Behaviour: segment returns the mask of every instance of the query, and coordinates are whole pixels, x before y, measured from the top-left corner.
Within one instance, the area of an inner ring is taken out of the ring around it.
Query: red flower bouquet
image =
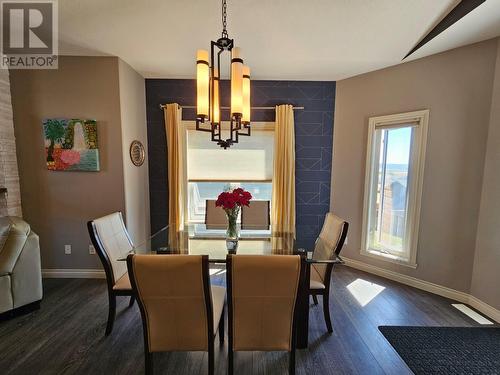
[[[227,191],[220,193],[216,202],[216,207],[221,207],[225,210],[232,210],[236,208],[238,209],[242,206],[249,206],[250,201],[252,197],[251,193],[241,188],[237,188],[231,191]]]
[[[251,193],[241,188],[237,188],[231,191],[227,191],[220,193],[216,202],[216,207],[222,207],[226,213],[228,221],[227,237],[231,239],[238,239],[238,234],[236,222],[241,206],[249,206],[252,197]]]

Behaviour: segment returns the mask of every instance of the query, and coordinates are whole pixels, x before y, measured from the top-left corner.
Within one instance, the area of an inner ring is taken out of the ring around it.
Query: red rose
[[[221,193],[220,193],[217,199],[215,204],[216,204],[217,207],[219,207],[223,205],[224,198],[225,192]]]
[[[233,209],[235,206],[237,201],[236,200],[233,194],[228,194],[224,202],[224,208],[229,209]]]
[[[252,197],[251,193],[248,192],[241,188],[237,188],[232,191],[220,193],[216,201],[216,206],[221,207],[226,210],[232,210],[237,206],[241,207],[242,206],[248,206]]]

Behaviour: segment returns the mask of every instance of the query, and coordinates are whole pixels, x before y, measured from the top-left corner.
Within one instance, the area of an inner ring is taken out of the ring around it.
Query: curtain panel
[[[176,103],[165,105],[164,112],[167,147],[168,169],[168,182],[169,194],[168,199],[169,205],[168,209],[169,217],[169,240],[173,240],[178,237],[178,233],[184,229],[184,198],[186,194],[185,172],[186,154],[184,129],[182,129],[182,108]]]
[[[294,122],[294,114],[292,105],[278,105],[276,108],[276,118],[274,138],[274,154],[273,177],[272,204],[271,220],[273,233],[285,233],[292,234],[295,238],[295,145]]]

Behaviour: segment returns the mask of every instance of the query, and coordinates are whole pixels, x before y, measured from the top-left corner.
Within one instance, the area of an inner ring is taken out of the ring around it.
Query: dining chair
[[[109,303],[108,310],[108,317],[105,334],[107,337],[112,331],[116,313],[116,296],[130,296],[129,307],[133,305],[134,299],[125,261],[117,261],[121,257],[125,257],[133,248],[133,244],[126,229],[121,212],[116,212],[88,222],[87,226],[91,241],[98,255],[104,269],[106,277]]]
[[[130,254],[127,258],[127,265],[133,290],[138,302],[141,313],[143,328],[146,374],[150,374],[153,369],[153,353],[171,351],[208,351],[208,371],[210,375],[214,373],[214,340],[218,329],[220,345],[224,343],[224,308],[225,288],[210,285],[208,255],[138,255]]]
[[[251,202],[249,206],[243,206],[241,212],[241,230],[268,230],[270,226],[270,201],[260,201],[256,200]]]
[[[207,229],[227,229],[227,218],[224,210],[220,207],[215,206],[216,200],[206,200],[205,223]]]
[[[331,279],[331,275],[333,270],[334,264],[331,260],[338,259],[347,235],[349,224],[344,220],[330,212],[326,216],[322,229],[316,242],[314,251],[312,257],[318,263],[312,263],[310,270],[310,281],[309,294],[312,295],[315,305],[319,304],[316,296],[321,295],[323,300],[323,305],[324,317],[328,332],[333,333],[330,315],[329,306],[329,299]],[[326,264],[321,264],[321,261],[325,261]]]
[[[303,264],[299,255],[227,255],[228,320],[228,373],[232,375],[234,368],[234,351],[289,351],[289,374],[295,374],[295,363],[297,306],[300,278],[304,273],[300,271]]]

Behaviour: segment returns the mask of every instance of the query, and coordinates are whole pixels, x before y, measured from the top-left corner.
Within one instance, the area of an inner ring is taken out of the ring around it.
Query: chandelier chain
[[[223,24],[222,38],[228,38],[227,25],[227,7],[226,0],[222,0],[222,26]]]

